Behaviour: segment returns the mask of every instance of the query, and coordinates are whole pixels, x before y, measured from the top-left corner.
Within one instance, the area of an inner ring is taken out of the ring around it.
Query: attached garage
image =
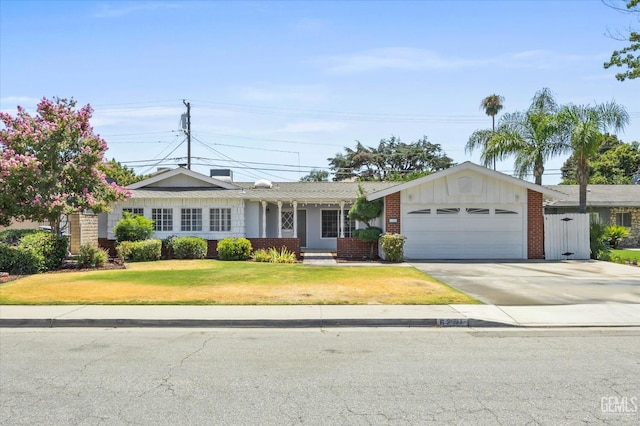
[[[458,166],[371,194],[368,199],[385,199],[385,231],[402,234],[406,237],[404,254],[407,259],[523,259],[544,257],[542,194],[553,197],[561,194],[528,182],[467,162]]]

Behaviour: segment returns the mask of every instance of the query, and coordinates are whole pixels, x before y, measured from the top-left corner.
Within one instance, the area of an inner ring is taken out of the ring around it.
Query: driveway
[[[493,262],[474,261],[410,261],[413,266],[437,279],[486,303],[497,305],[556,305],[602,303],[614,302],[623,303],[640,303],[640,267],[597,261],[516,261]]]

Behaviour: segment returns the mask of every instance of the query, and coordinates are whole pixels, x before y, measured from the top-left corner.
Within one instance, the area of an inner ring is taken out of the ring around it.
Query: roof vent
[[[233,173],[231,169],[210,169],[210,177],[211,177],[220,181],[228,182],[232,182],[233,180]]]
[[[272,188],[272,182],[266,179],[259,179],[254,183],[254,187],[257,188],[268,188],[268,189]]]

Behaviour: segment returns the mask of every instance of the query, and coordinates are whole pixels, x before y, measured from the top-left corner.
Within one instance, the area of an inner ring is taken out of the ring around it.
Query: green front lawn
[[[221,304],[225,305],[276,304],[450,304],[481,303],[413,268],[393,266],[313,267],[296,264],[277,264],[246,262],[227,262],[211,260],[172,260],[129,264],[127,269],[88,272],[52,273],[29,276],[0,286],[0,304]]]
[[[615,249],[611,249],[611,257],[613,261],[615,256],[622,260],[622,262],[626,262],[627,260],[631,260],[631,261],[635,260],[636,262],[640,263],[640,250],[633,250]]]

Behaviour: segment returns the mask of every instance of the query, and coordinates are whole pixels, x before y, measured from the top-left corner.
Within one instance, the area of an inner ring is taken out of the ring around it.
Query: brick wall
[[[70,216],[70,252],[73,254],[78,254],[80,250],[80,245],[89,244],[96,246],[99,244],[98,239],[98,217],[94,214],[75,213]]]
[[[400,192],[396,192],[385,197],[385,232],[392,233],[400,233],[401,228],[400,205]],[[392,218],[397,220],[395,223],[391,223],[388,221]]]
[[[544,259],[544,225],[543,198],[542,193],[527,189],[527,220],[528,224],[527,237],[527,241],[528,259]]]
[[[365,242],[357,238],[337,238],[337,257],[343,259],[363,259],[372,257],[372,252],[374,258],[377,257],[378,249],[377,241],[373,246],[373,253],[372,250],[371,243]]]

